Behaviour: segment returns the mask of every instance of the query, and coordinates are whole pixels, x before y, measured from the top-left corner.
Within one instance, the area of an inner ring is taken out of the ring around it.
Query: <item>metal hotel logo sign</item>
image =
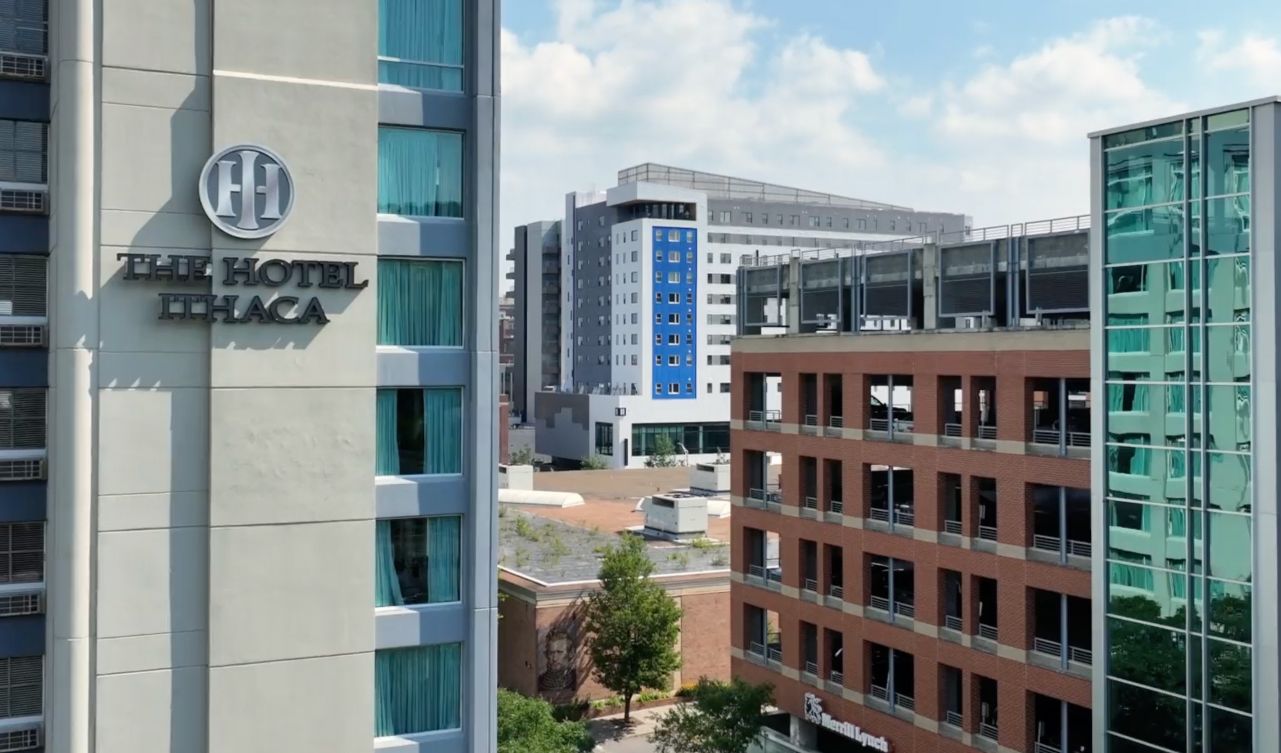
[[[822,705],[822,699],[812,693],[806,693],[804,699],[804,711],[806,720],[815,725],[829,730],[852,740],[865,748],[883,753],[890,753],[891,746],[887,738],[874,736],[862,730],[859,726],[849,722],[838,721],[824,711]]]
[[[228,147],[214,154],[203,167],[199,182],[200,199],[205,212],[213,224],[229,236],[245,239],[263,238],[275,233],[289,217],[293,206],[294,188],[290,172],[282,157],[262,146],[245,144]]]

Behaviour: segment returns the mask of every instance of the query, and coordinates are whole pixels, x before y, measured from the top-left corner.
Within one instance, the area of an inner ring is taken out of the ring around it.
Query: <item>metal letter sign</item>
[[[200,176],[199,193],[203,208],[213,224],[228,235],[245,239],[263,238],[276,232],[288,218],[293,205],[294,189],[290,173],[282,158],[267,148],[255,145],[236,145],[224,149],[213,155],[205,165]]]

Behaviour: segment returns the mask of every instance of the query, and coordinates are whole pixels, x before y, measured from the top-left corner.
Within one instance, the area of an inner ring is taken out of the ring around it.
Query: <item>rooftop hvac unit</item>
[[[1027,239],[1026,308],[1028,312],[1057,313],[1084,312],[1089,310],[1088,233],[1082,232],[1062,235]]]
[[[862,314],[871,317],[909,317],[912,276],[911,252],[897,252],[865,257],[863,263],[863,299]]]
[[[706,497],[677,492],[671,492],[652,496],[646,506],[645,528],[678,537],[701,535],[707,532],[708,502]]]
[[[995,244],[985,242],[939,249],[940,266],[939,279],[939,315],[945,317],[959,317],[978,316],[992,313],[994,308],[995,262]]]

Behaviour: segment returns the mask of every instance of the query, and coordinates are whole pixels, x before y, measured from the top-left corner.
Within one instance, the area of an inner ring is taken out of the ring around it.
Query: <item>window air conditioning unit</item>
[[[18,481],[41,480],[45,478],[45,459],[40,459],[22,460],[0,460],[0,482],[7,481]]]
[[[28,54],[13,52],[0,52],[0,77],[7,78],[29,80],[45,80],[47,76],[47,57],[43,55]]]

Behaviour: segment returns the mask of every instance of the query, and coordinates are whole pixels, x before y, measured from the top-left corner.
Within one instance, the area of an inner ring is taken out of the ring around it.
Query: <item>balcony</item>
[[[1066,655],[1064,651],[1064,647],[1060,642],[1034,636],[1033,643],[1033,651],[1051,657],[1088,666],[1092,665],[1092,650],[1073,646],[1066,647]]]
[[[915,619],[914,600],[914,565],[908,561],[872,555],[869,560],[869,580],[870,590],[868,604],[869,609],[883,613],[883,618],[895,623],[898,618],[911,621]]]
[[[833,415],[828,418],[828,422],[824,428],[825,435],[831,437],[839,437],[843,435],[844,423],[843,416],[837,415]]]
[[[998,630],[996,625],[980,622],[978,626],[977,635],[981,638],[993,642],[998,642]]]
[[[1032,652],[1028,658],[1041,666],[1081,676],[1088,676],[1092,662],[1092,628],[1091,619],[1092,607],[1089,600],[1041,589],[1032,589],[1032,615],[1033,631]]]
[[[1091,426],[1090,387],[1088,379],[1032,379],[1032,423],[1029,439],[1033,450],[1043,454],[1088,458],[1088,450],[1091,444]]]
[[[804,414],[801,429],[801,433],[809,435],[815,435],[819,434],[819,416],[816,414]]]
[[[1092,554],[1092,544],[1087,541],[1064,540],[1058,537],[1042,535],[1033,535],[1033,549],[1055,553],[1065,552],[1067,555],[1085,558],[1090,558]]]
[[[870,376],[868,424],[866,428],[870,432],[885,435],[868,438],[883,440],[911,442],[914,430],[913,401],[913,384],[911,376],[902,375]]]
[[[781,431],[781,412],[778,410],[752,410],[748,412],[747,429],[771,431]]]
[[[1033,515],[1031,546],[1028,558],[1040,561],[1073,566],[1079,569],[1089,570],[1092,551],[1090,509],[1090,495],[1089,490],[1038,485],[1032,488]]]

